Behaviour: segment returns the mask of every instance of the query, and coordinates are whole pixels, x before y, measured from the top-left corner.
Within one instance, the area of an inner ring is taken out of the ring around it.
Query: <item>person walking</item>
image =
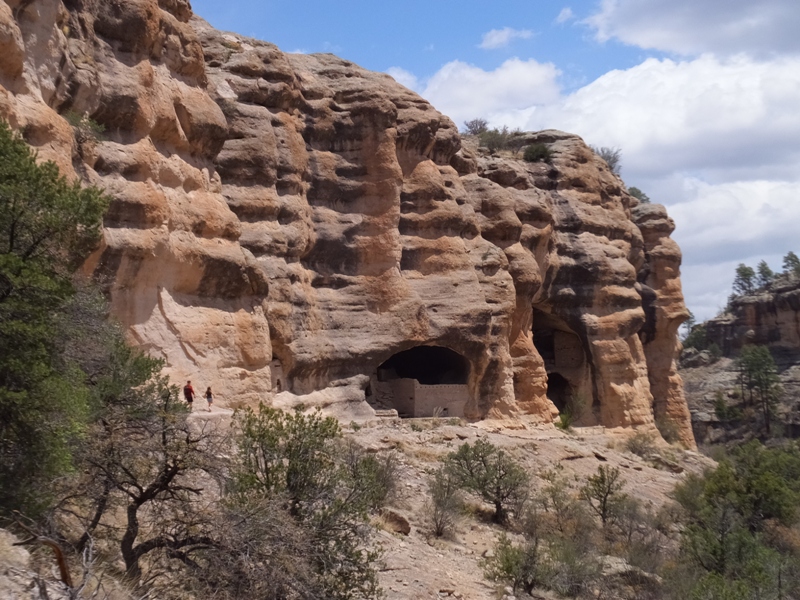
[[[210,387],[208,387],[205,394],[208,406],[208,412],[211,412],[211,409],[213,400],[213,396],[212,391]]]
[[[185,399],[188,404],[191,413],[193,406],[193,399],[195,393],[190,380],[188,380],[186,385],[184,386],[183,391]]]

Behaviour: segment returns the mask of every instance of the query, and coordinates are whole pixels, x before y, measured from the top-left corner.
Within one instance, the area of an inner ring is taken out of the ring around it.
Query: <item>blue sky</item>
[[[283,51],[332,52],[371,70],[384,71],[419,93],[458,124],[481,115],[494,124],[533,130],[552,127],[576,133],[593,145],[621,147],[623,180],[644,190],[655,201],[665,204],[678,225],[674,236],[684,252],[683,276],[684,292],[690,309],[701,319],[713,316],[725,303],[737,263],[755,264],[763,258],[777,271],[786,252],[800,252],[800,2],[793,0],[592,0],[559,3],[522,1],[437,0],[396,2],[331,0],[192,0],[193,11],[217,27],[276,43]]]
[[[555,3],[535,3],[521,0],[492,2],[484,0],[467,0],[459,2],[448,0],[390,2],[318,0],[314,1],[192,0],[193,10],[216,27],[272,42],[285,51],[332,52],[371,70],[384,71],[392,67],[401,67],[424,78],[433,75],[442,65],[454,60],[461,60],[485,69],[491,69],[504,60],[515,56],[534,57],[540,62],[553,62],[565,73],[562,82],[568,91],[607,72],[609,67],[622,68],[632,66],[653,53],[614,41],[603,43],[596,41],[589,26],[578,23],[594,11],[596,2],[574,2],[570,5]],[[485,34],[491,30],[501,30],[507,27],[530,33],[529,37],[517,37],[508,46],[486,50],[479,47]],[[574,14],[573,18],[558,23],[559,16],[566,7]]]

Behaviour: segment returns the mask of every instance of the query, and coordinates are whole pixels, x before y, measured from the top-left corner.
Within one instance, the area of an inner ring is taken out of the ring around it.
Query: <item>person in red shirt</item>
[[[191,384],[190,379],[184,387],[183,391],[185,399],[189,406],[191,412],[193,406],[194,390]]]

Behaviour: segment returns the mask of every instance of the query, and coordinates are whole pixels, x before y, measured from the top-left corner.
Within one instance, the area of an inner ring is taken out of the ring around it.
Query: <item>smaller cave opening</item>
[[[547,390],[546,394],[548,398],[556,407],[560,413],[564,413],[570,404],[573,392],[572,387],[568,380],[559,373],[553,372],[547,374]]]

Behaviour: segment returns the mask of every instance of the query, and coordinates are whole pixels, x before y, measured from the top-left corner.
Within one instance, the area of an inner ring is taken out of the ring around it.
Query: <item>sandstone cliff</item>
[[[726,356],[738,351],[745,343],[765,344],[775,348],[781,348],[800,353],[800,280],[786,274],[782,274],[766,287],[751,295],[737,296],[731,299],[728,311],[704,323],[708,343],[716,343]]]
[[[217,31],[193,15],[187,0],[5,0],[0,3],[0,115],[65,171],[106,189],[114,200],[105,220],[104,242],[85,267],[108,286],[113,311],[138,345],[165,359],[169,375],[214,388],[219,400],[233,406],[263,400],[285,406],[302,402],[332,406],[344,416],[374,414],[364,400],[386,405],[387,379],[409,380],[404,370],[420,369],[435,378],[427,393],[464,394],[458,410],[470,419],[503,418],[548,422],[561,410],[574,410],[581,423],[653,429],[654,416],[673,419],[685,444],[693,445],[687,411],[675,365],[677,327],[686,317],[679,282],[680,252],[669,236],[674,226],[661,206],[636,204],[621,182],[577,136],[551,130],[529,135],[529,143],[546,143],[553,153],[552,165],[488,156],[463,143],[453,122],[385,74],[371,73],[332,55],[287,55],[273,45]],[[85,114],[106,129],[101,138],[75,118]],[[419,347],[434,347],[442,353],[412,355]]]

